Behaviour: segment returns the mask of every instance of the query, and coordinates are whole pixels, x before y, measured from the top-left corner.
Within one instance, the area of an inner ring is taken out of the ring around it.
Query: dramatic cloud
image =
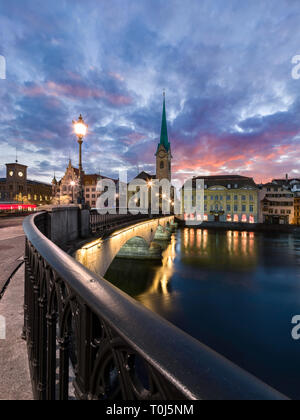
[[[166,89],[169,133],[174,155],[173,177],[182,179],[187,176],[205,174],[236,173],[252,176],[258,181],[286,175],[299,176],[300,144],[300,81],[292,78],[292,57],[300,53],[300,6],[297,0],[271,0],[244,2],[236,0],[191,0],[187,3],[180,0],[99,0],[47,2],[41,3],[34,0],[15,0],[1,5],[0,26],[0,55],[5,57],[7,66],[6,80],[0,80],[0,148],[0,175],[4,175],[4,163],[14,160],[16,147],[21,162],[28,165],[30,177],[50,181],[54,171],[61,176],[70,157],[77,163],[77,145],[72,130],[72,120],[82,113],[89,125],[89,134],[84,145],[84,167],[87,172],[99,172],[116,177],[119,169],[128,169],[131,177],[140,169],[154,171],[156,144],[159,140],[162,105],[162,90]]]

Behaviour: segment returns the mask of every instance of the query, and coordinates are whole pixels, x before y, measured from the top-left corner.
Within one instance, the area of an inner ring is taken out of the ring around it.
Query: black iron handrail
[[[217,399],[280,400],[283,396],[259,380],[244,371],[159,316],[149,310],[103,279],[97,276],[84,267],[50,241],[42,232],[45,231],[46,215],[42,213],[25,218],[24,229],[26,237],[25,304],[25,322],[24,331],[27,342],[34,394],[36,399],[69,399],[73,395],[79,399],[123,399],[132,400],[159,399],[163,400],[188,399],[213,400]]]

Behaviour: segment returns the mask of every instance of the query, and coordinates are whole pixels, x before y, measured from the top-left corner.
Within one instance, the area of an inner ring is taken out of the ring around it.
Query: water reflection
[[[223,232],[209,232],[205,230],[186,228],[181,233],[181,239],[182,249],[181,247],[182,262],[189,265],[194,264],[203,267],[222,270],[227,269],[233,269],[248,270],[257,264],[257,257],[258,251],[254,233],[233,231]]]
[[[275,388],[293,398],[300,398],[300,361],[299,356],[300,344],[291,339],[291,320],[294,315],[300,313],[300,236],[291,234],[241,232],[233,231],[225,232],[187,228],[178,231],[172,238],[172,243],[163,243],[164,250],[162,263],[156,264],[144,261],[115,260],[107,273],[106,278],[149,308],[164,317],[177,326]]]

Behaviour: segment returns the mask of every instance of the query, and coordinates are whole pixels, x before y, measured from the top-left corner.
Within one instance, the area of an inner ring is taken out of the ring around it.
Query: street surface
[[[0,218],[0,293],[12,273],[17,267],[20,263],[19,259],[24,255],[25,240],[22,225],[23,220],[22,216],[17,218],[6,218],[4,219]]]

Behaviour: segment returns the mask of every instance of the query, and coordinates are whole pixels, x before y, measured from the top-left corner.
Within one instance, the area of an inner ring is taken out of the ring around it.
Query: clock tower
[[[161,131],[160,142],[157,149],[156,156],[156,177],[158,180],[167,179],[171,182],[171,163],[172,157],[171,150],[171,146],[168,139],[167,121],[166,116],[165,93],[163,95],[163,109],[162,122]]]
[[[7,171],[6,178],[7,190],[9,194],[9,198],[12,200],[18,200],[18,196],[27,196],[27,166],[19,164],[16,160],[16,163],[6,164]]]

